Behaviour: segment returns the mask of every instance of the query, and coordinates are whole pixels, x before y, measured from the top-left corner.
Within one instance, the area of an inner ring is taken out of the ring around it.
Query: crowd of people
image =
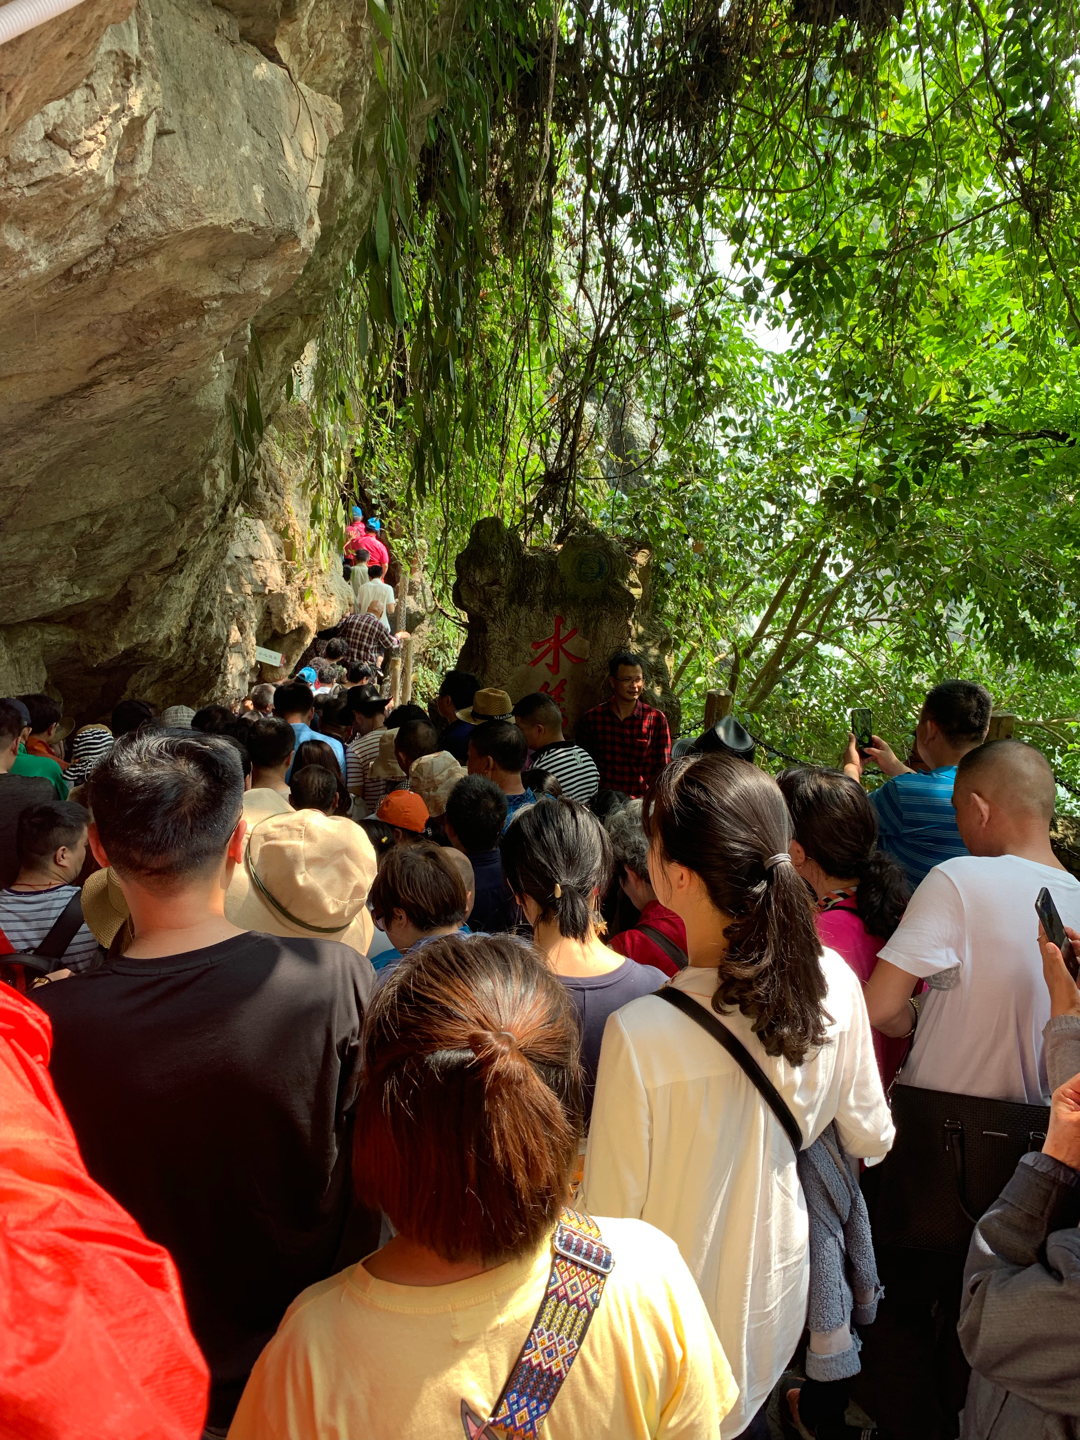
[[[1037,748],[987,737],[991,696],[973,681],[945,681],[927,694],[907,765],[881,738],[848,747],[838,767],[796,766],[772,777],[734,723],[673,747],[664,712],[646,701],[644,661],[628,650],[610,657],[609,694],[565,735],[560,708],[546,692],[522,697],[453,669],[428,706],[391,702],[379,666],[395,646],[382,574],[356,585],[357,611],[282,683],[256,685],[241,706],[166,707],[125,699],[104,719],[76,730],[44,693],[0,700],[0,1048],[3,1317],[0,1412],[11,1435],[296,1440],[323,1437],[675,1437],[856,1436],[872,1422],[882,1440],[996,1440],[1080,1433],[1080,1375],[1073,1334],[1080,1311],[1080,1003],[1070,946],[1080,951],[1080,886],[1051,849],[1054,776]],[[1040,924],[1048,895],[1064,926],[1061,945]],[[916,1143],[944,1103],[944,1142]],[[973,1103],[982,1128],[955,1134]]]

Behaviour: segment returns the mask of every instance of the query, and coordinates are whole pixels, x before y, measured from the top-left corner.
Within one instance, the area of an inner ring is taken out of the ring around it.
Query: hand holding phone
[[[1072,979],[1076,982],[1080,969],[1080,965],[1075,948],[1066,934],[1064,926],[1052,896],[1047,888],[1043,886],[1036,899],[1035,908],[1046,939],[1060,949],[1062,957]]]

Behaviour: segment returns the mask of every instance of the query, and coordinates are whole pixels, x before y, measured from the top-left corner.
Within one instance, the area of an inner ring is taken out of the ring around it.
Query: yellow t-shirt
[[[233,1440],[465,1440],[461,1400],[486,1419],[518,1358],[543,1294],[552,1262],[549,1244],[537,1254],[460,1282],[434,1287],[411,1287],[379,1281],[361,1263],[305,1290],[292,1305],[255,1366],[228,1434]],[[604,1240],[614,1251],[615,1263],[581,1350],[543,1425],[542,1440],[717,1440],[720,1422],[738,1398],[735,1381],[692,1277],[673,1242],[652,1226],[637,1220],[597,1219]]]

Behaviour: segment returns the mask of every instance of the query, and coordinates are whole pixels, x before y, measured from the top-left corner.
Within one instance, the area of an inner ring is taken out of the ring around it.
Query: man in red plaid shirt
[[[380,667],[384,653],[398,650],[400,640],[408,637],[406,631],[393,635],[383,620],[372,613],[346,614],[338,627],[337,638],[344,642],[347,648],[347,661]]]
[[[601,789],[619,790],[634,798],[644,795],[661,769],[670,759],[670,733],[665,713],[641,700],[644,685],[643,668],[640,656],[628,651],[619,651],[609,661],[609,678],[613,693],[610,699],[586,712],[576,724],[576,743],[592,755],[599,772]]]

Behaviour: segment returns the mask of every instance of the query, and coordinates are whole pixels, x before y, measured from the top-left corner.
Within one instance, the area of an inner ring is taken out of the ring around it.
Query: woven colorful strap
[[[553,1237],[554,1256],[546,1289],[525,1345],[487,1425],[514,1440],[536,1440],[554,1401],[579,1352],[590,1323],[600,1301],[607,1278],[614,1267],[614,1259],[592,1218],[564,1207]],[[471,1432],[462,1405],[467,1435]],[[491,1433],[486,1428],[474,1434]]]

